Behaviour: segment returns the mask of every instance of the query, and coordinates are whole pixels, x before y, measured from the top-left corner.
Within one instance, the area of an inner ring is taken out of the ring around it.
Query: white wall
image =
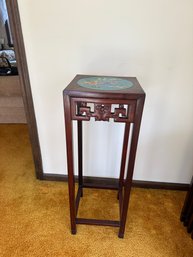
[[[73,0],[69,1],[61,0],[50,1],[42,0],[19,0],[19,5],[29,68],[31,84],[34,102],[43,160],[44,172],[51,173],[66,174],[66,157],[64,132],[62,91],[65,87],[77,73],[128,76],[136,76],[147,94],[138,150],[134,178],[139,180],[143,180],[186,183],[190,181],[193,170],[193,106],[192,102],[193,88],[193,1],[189,0],[180,1],[176,0],[94,0]],[[123,128],[121,124],[93,122],[85,125],[85,151],[88,157],[85,164],[85,174],[95,176],[118,177]],[[95,153],[96,163],[92,163],[92,157]]]

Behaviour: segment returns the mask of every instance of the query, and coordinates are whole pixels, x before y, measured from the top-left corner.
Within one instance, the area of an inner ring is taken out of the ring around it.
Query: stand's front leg
[[[70,104],[70,100],[69,96],[65,95],[64,96],[64,106],[65,118],[66,138],[67,156],[68,176],[69,199],[70,208],[71,232],[72,234],[76,234],[76,216],[75,197],[75,187],[73,158],[73,138],[71,113],[70,108],[71,110]]]
[[[124,188],[124,196],[122,209],[121,211],[120,228],[118,236],[121,238],[125,237],[124,236],[125,227],[126,223],[128,208],[129,204],[130,192],[131,192],[132,180],[134,168],[136,153],[138,140],[140,127],[142,115],[143,107],[145,98],[143,97],[139,99],[138,98],[136,111],[132,134],[130,151],[129,156],[129,160],[128,165],[126,178]]]
[[[131,146],[129,160],[127,174],[124,187],[124,196],[121,208],[121,215],[120,224],[120,228],[118,236],[121,238],[125,237],[124,236],[125,227],[126,223],[128,209],[129,203],[130,194],[132,183],[132,179],[134,166],[136,147],[136,143],[137,145],[135,138],[136,140],[137,135],[134,130]]]
[[[81,192],[81,198],[83,195],[83,181],[82,166],[82,121],[78,121],[78,181]]]
[[[124,176],[126,163],[127,153],[129,137],[130,127],[130,123],[126,123],[125,126],[124,136],[123,143],[122,155],[121,164],[120,174],[119,181],[119,188],[117,196],[118,200],[121,193],[122,195],[122,191],[124,183]]]

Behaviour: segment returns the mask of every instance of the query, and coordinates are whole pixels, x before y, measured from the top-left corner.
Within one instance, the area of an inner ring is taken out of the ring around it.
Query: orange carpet
[[[111,256],[146,257],[193,257],[193,241],[179,220],[180,213],[186,192],[164,190],[132,189],[127,226],[124,240],[117,237],[118,228],[77,225],[77,235],[70,235],[68,197],[67,184],[62,182],[57,182],[39,181],[35,179],[34,170],[27,129],[26,125],[0,125],[0,136],[1,140],[0,147],[0,257],[32,257],[67,256],[71,257],[102,256],[113,257]],[[81,200],[79,216],[83,217],[100,218],[105,218],[109,217],[114,218],[118,217],[118,204],[116,198],[116,192],[110,191],[85,189],[83,199]]]

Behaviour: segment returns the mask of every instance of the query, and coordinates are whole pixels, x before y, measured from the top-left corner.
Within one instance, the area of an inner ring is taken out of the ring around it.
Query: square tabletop
[[[62,94],[67,95],[74,97],[83,97],[100,98],[123,99],[137,99],[145,95],[144,91],[135,77],[120,77],[110,76],[88,75],[83,75],[78,74],[75,77],[64,90]]]

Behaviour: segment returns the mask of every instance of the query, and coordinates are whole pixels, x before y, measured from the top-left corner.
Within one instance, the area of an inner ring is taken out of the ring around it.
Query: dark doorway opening
[[[23,102],[24,109],[26,121],[28,127],[30,140],[32,149],[32,153],[35,167],[36,177],[39,179],[43,179],[42,161],[40,148],[37,127],[33,102],[30,83],[28,70],[24,44],[22,31],[20,18],[18,5],[17,0],[6,0],[7,11],[9,19],[5,23],[5,31],[10,30],[11,33],[7,39],[6,44],[10,46],[10,47],[14,46],[14,51],[17,62],[17,67],[19,75],[19,82],[21,90],[21,94]],[[1,40],[1,47],[5,44],[5,40]],[[1,75],[0,78],[1,80]]]

